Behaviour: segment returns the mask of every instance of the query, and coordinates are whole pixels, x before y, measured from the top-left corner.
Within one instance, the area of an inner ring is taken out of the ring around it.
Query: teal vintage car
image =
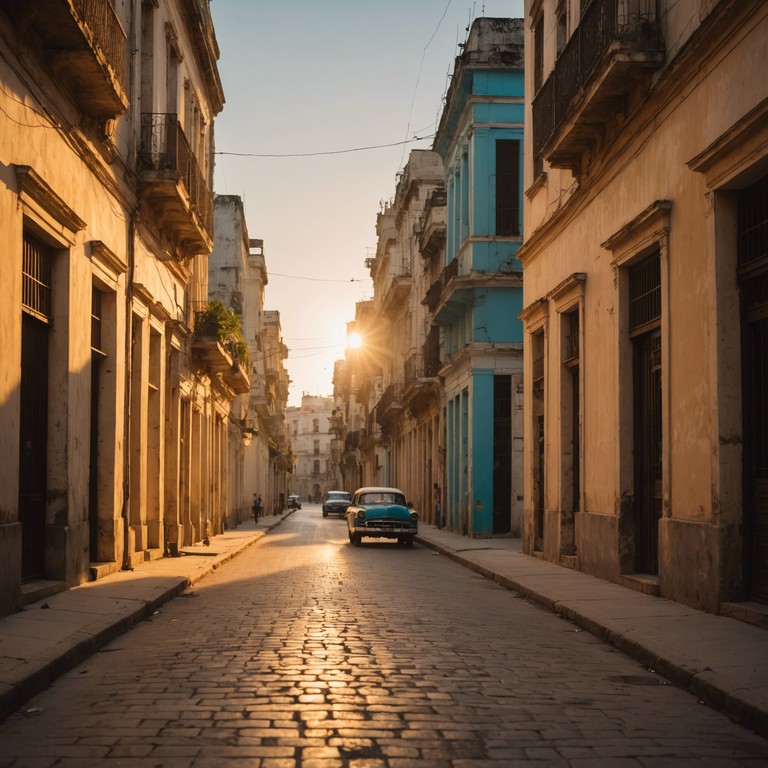
[[[350,543],[359,546],[363,537],[395,539],[403,546],[412,546],[414,538],[418,532],[418,515],[411,507],[402,491],[396,488],[386,487],[363,487],[356,491],[346,513],[349,539]]]

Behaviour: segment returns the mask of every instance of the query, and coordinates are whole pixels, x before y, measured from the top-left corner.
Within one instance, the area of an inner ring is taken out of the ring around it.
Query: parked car
[[[298,495],[289,495],[288,498],[287,505],[289,509],[300,510],[301,508],[301,497]]]
[[[418,515],[406,501],[404,493],[398,489],[389,487],[364,487],[357,490],[346,512],[346,518],[350,543],[359,546],[363,537],[396,539],[401,545],[412,546],[414,538],[418,532]]]
[[[350,492],[333,490],[328,492],[323,500],[322,509],[323,517],[328,517],[329,514],[339,514],[344,515],[352,500]]]

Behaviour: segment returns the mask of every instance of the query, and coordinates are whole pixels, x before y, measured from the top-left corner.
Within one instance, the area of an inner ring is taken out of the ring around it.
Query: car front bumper
[[[405,521],[400,522],[396,521],[357,521],[356,519],[353,532],[362,536],[384,538],[401,538],[407,536],[414,536],[418,534],[418,527]]]

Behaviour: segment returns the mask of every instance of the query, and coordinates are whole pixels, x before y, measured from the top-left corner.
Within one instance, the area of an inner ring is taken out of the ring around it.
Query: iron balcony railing
[[[655,49],[662,45],[660,18],[657,0],[592,0],[584,11],[579,24],[558,57],[554,70],[533,98],[533,127],[534,157],[538,158],[545,144],[563,122],[573,101],[588,82],[594,70],[614,41]]]
[[[429,312],[434,312],[438,305],[441,297],[444,285],[442,275],[436,281],[431,284],[427,291],[425,303]]]
[[[139,160],[142,168],[155,171],[169,171],[177,173],[181,179],[189,196],[190,208],[197,216],[201,224],[209,235],[213,232],[213,205],[212,196],[204,175],[192,150],[175,113],[143,113],[141,121],[141,138]]]
[[[115,12],[112,3],[104,0],[74,0],[73,4],[92,33],[94,41],[102,51],[121,86],[125,89],[127,77],[127,57],[126,34]]]

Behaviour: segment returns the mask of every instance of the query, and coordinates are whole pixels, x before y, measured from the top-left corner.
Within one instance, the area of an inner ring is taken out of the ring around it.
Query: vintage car
[[[339,514],[343,516],[351,503],[351,494],[345,491],[332,490],[327,493],[322,504],[322,511],[323,517],[327,517],[331,514]]]
[[[293,494],[288,496],[287,503],[288,509],[299,510],[301,509],[301,496]]]
[[[363,537],[396,539],[402,545],[411,546],[418,531],[418,515],[406,501],[405,495],[399,489],[388,487],[364,487],[357,490],[346,512],[346,518],[350,543],[359,546]]]

